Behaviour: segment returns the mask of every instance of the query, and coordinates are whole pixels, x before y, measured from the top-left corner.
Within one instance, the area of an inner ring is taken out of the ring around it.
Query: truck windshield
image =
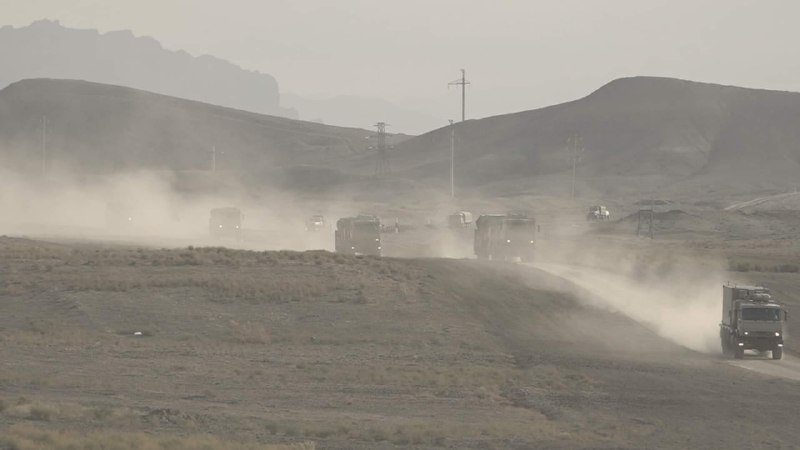
[[[781,320],[780,310],[776,308],[743,308],[742,311],[742,320],[778,321]]]

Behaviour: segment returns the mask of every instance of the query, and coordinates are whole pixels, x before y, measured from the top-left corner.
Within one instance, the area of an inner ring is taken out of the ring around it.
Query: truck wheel
[[[744,355],[744,349],[741,347],[740,347],[737,345],[734,351],[734,358],[737,359],[743,359]]]
[[[778,360],[782,359],[782,353],[783,349],[780,347],[779,347],[772,350],[772,359],[774,360]]]

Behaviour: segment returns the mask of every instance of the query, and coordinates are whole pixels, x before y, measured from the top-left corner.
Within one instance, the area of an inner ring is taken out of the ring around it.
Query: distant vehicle
[[[449,215],[448,214],[447,221],[448,228],[453,229],[459,229],[468,227],[472,226],[473,222],[473,216],[471,212],[465,211],[459,211]]]
[[[509,214],[505,215],[482,215],[477,219],[474,237],[474,252],[480,260],[513,260],[518,258],[523,262],[528,262],[533,260],[535,249],[536,233],[537,229],[535,219],[526,215]]]
[[[335,249],[336,253],[370,255],[381,256],[382,248],[380,235],[381,227],[380,221],[376,216],[371,216],[359,215],[361,216],[341,218],[337,221],[335,233]]]
[[[214,237],[231,237],[239,240],[241,237],[241,229],[244,216],[239,208],[232,207],[223,207],[210,210],[209,229],[210,234]]]
[[[723,296],[722,319],[720,325],[720,335],[722,350],[725,355],[732,355],[737,359],[743,358],[745,350],[771,351],[772,359],[778,360],[782,358],[784,343],[784,323],[787,318],[787,312],[781,305],[773,300],[768,289],[761,286],[739,286],[723,285]]]
[[[325,220],[323,215],[314,215],[306,220],[305,225],[306,231],[320,231],[326,228],[326,224]]]
[[[610,220],[610,212],[606,206],[598,205],[595,206],[591,206],[587,215],[587,221],[593,221]]]

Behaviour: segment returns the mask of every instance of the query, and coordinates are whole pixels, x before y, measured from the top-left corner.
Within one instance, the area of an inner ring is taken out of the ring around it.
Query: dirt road
[[[745,355],[745,359],[741,360],[731,360],[728,364],[751,371],[770,376],[800,381],[800,359],[792,356],[784,355],[783,359],[777,361],[757,356]]]
[[[683,289],[687,294],[678,300],[672,294],[656,291],[656,286],[605,270],[584,266],[548,263],[536,263],[534,267],[569,281],[583,290],[582,298],[596,306],[606,307],[624,314],[651,329],[661,336],[687,348],[715,357],[721,357],[717,333],[719,300],[721,280],[709,280],[709,286],[688,286]],[[800,381],[800,359],[786,354],[782,360],[775,361],[748,351],[743,360],[728,360],[730,365],[768,376]]]

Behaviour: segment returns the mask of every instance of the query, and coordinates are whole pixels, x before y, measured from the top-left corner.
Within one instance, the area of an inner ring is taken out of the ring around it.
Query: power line
[[[41,147],[41,163],[42,175],[45,175],[47,171],[47,117],[42,115],[42,124]]]
[[[466,80],[465,75],[465,69],[460,69],[463,76],[459,79],[448,83],[448,86],[453,85],[457,86],[461,86],[462,96],[462,123],[465,119],[465,91],[466,85],[471,84],[470,82]]]
[[[390,172],[387,150],[386,137],[386,127],[390,125],[384,122],[383,122],[379,122],[374,125],[377,129],[377,140],[378,138],[377,147],[377,160],[375,170],[375,175],[380,176],[384,176]]]
[[[453,120],[449,120],[451,132],[450,135],[450,181],[451,195],[451,199],[455,197],[454,184],[454,165],[455,143],[455,128]]]
[[[575,198],[576,170],[577,164],[580,160],[584,150],[582,138],[578,136],[574,136],[567,139],[567,148],[570,153],[570,158],[572,165],[571,194],[571,198]]]

